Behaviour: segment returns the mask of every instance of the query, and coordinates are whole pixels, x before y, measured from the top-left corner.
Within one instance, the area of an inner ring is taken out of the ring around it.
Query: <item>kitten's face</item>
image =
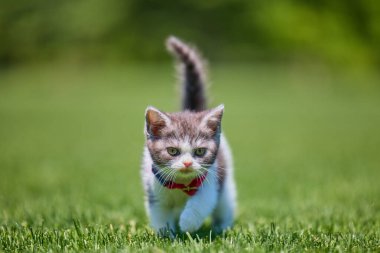
[[[221,120],[223,112],[223,105],[211,110],[200,112],[182,112],[170,114],[161,112],[156,109],[151,107],[146,110],[146,124],[145,131],[147,139],[147,145],[155,166],[159,169],[161,173],[166,175],[167,179],[172,181],[184,179],[191,179],[206,172],[209,167],[214,163],[218,150],[220,140]]]

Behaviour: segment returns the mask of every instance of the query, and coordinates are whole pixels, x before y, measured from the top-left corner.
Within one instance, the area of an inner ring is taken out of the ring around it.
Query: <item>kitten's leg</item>
[[[217,185],[215,181],[210,177],[205,183],[198,191],[195,195],[190,198],[186,204],[185,207],[180,216],[179,225],[182,232],[193,232],[199,229],[204,221],[206,217],[210,215],[215,207],[217,200]]]
[[[235,185],[231,177],[227,177],[219,196],[218,202],[212,216],[212,225],[213,229],[217,234],[228,228],[230,228],[233,224],[236,206],[236,192]]]
[[[175,236],[175,218],[173,213],[169,210],[163,207],[158,204],[150,204],[149,207],[149,211],[151,226],[159,236],[168,236],[172,238]]]
[[[159,201],[159,197],[148,187],[146,193],[147,195],[145,204],[147,208],[150,219],[151,226],[155,231],[158,235],[165,236],[174,237],[175,233],[175,219],[174,215],[170,209],[165,207],[165,205]]]

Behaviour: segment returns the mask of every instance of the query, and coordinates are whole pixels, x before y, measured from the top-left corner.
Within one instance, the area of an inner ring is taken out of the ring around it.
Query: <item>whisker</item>
[[[165,167],[161,169],[154,175],[158,175],[156,174],[161,173],[159,177],[163,182],[163,184],[160,184],[161,186],[159,190],[159,194],[161,191],[163,187],[164,189],[164,186],[169,179],[169,178],[173,172],[173,171],[166,167]]]
[[[207,170],[208,174],[209,173],[211,177],[216,179],[217,180],[223,179],[222,178],[221,176],[217,171],[213,170]],[[206,177],[207,182],[210,183],[210,182]],[[203,168],[201,169],[205,170],[207,169]]]
[[[170,186],[171,188],[173,186],[174,180],[173,179],[175,178],[176,174],[176,170],[171,170],[173,171],[169,174]]]
[[[165,179],[165,183],[170,180],[171,176],[174,172],[173,170],[168,170],[166,173]]]
[[[160,183],[160,186],[158,194],[159,193],[161,192],[161,191],[164,187],[164,185]],[[164,174],[165,176],[165,172],[164,170],[162,174],[160,175],[163,175],[158,178],[163,178]],[[165,179],[162,180],[165,182]],[[157,174],[159,173],[158,171]]]
[[[208,184],[212,184],[211,183],[208,179],[206,174],[205,179]],[[208,170],[202,167],[201,168],[200,170],[203,170],[203,173],[204,172],[208,172]],[[201,187],[203,187],[204,181],[201,182]],[[204,173],[203,174],[202,171],[201,171],[200,173],[199,171],[200,175],[204,175]]]
[[[196,179],[201,180],[201,178],[203,174],[201,171],[196,170]],[[203,188],[203,182],[204,182],[202,179],[200,188]],[[205,178],[206,180],[208,179],[206,178]]]

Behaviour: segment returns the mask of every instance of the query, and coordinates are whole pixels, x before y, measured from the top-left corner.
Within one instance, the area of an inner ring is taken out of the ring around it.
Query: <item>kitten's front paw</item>
[[[194,215],[189,212],[185,212],[181,214],[179,224],[180,228],[182,232],[193,232],[197,230],[201,227],[203,220],[201,220]]]
[[[175,231],[171,229],[169,229],[165,227],[160,229],[156,232],[158,236],[165,238],[167,238],[174,239],[175,237]]]

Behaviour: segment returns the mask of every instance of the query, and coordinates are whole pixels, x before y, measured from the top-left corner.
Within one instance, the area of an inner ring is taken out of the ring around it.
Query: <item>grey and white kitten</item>
[[[197,51],[174,37],[169,37],[167,41],[167,49],[178,59],[183,89],[182,100],[183,104],[181,112],[169,113],[161,111],[153,107],[147,107],[146,112],[145,132],[146,140],[142,170],[142,176],[146,199],[146,209],[149,216],[152,228],[160,235],[174,236],[178,229],[182,232],[194,232],[198,230],[208,216],[212,216],[212,229],[216,232],[220,232],[232,226],[236,205],[236,193],[233,175],[232,159],[229,147],[221,131],[221,122],[224,109],[223,105],[206,110],[205,81],[205,73],[202,60]]]

